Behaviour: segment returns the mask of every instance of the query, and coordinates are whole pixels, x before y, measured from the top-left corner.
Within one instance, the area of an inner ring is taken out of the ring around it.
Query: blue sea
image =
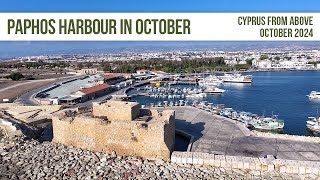
[[[285,72],[260,72],[250,73],[253,77],[253,83],[251,84],[225,83],[219,87],[225,89],[225,93],[221,95],[209,95],[203,100],[217,104],[225,104],[226,107],[230,107],[238,111],[244,111],[254,113],[260,115],[270,116],[273,114],[279,115],[279,118],[285,120],[285,126],[282,133],[298,135],[311,135],[313,134],[306,129],[306,119],[310,116],[317,116],[317,109],[320,113],[320,101],[312,100],[306,97],[312,90],[316,90],[320,91],[320,71],[289,71]],[[161,100],[142,96],[131,99],[133,101],[137,101],[143,104],[148,104],[151,102],[156,103]],[[135,93],[134,91],[129,93]]]

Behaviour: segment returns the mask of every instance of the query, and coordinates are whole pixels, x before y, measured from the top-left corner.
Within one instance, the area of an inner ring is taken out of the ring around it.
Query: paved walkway
[[[242,124],[220,116],[209,114],[211,113],[191,107],[169,107],[176,111],[176,129],[182,130],[194,136],[194,142],[191,151],[198,152],[202,152],[218,154],[241,156],[245,156],[258,157],[266,155],[273,155],[279,158],[286,159],[320,161],[320,144],[313,142],[305,142],[273,138],[257,137],[246,128]]]

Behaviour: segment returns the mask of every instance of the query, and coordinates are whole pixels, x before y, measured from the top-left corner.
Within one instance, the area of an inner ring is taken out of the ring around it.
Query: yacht
[[[191,93],[193,94],[189,94],[184,97],[188,98],[205,98],[206,97],[206,93]]]
[[[211,75],[205,78],[200,79],[198,82],[199,86],[217,86],[223,83],[224,82],[217,77],[218,76]]]
[[[223,82],[239,83],[252,83],[252,76],[250,75],[242,75],[239,73],[232,74],[228,73],[227,73],[225,74],[223,75],[225,76],[220,76],[221,80],[223,80]]]
[[[320,99],[320,92],[318,91],[310,91],[312,92],[308,95],[306,96],[309,97],[311,99]]]
[[[225,91],[226,90],[215,87],[208,87],[202,92],[210,94],[221,94],[225,92]]]

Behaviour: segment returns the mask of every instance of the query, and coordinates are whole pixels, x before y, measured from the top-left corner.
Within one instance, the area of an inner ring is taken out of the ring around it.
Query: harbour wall
[[[300,161],[296,160],[276,159],[271,154],[266,157],[257,158],[255,157],[234,156],[211,154],[207,153],[195,152],[182,152],[174,151],[171,156],[171,162],[179,164],[185,164],[202,165],[233,169],[252,170],[274,172],[294,174],[311,174],[320,175],[320,162],[312,161]]]
[[[275,139],[294,140],[294,141],[311,142],[320,143],[320,137],[310,136],[302,136],[296,135],[280,134],[276,134],[265,132],[253,131],[254,135],[260,137],[270,138]]]

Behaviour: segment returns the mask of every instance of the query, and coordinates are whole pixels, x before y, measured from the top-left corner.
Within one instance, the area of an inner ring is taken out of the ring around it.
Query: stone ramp
[[[278,138],[260,137],[255,135],[240,123],[217,115],[212,115],[208,112],[192,107],[169,107],[161,109],[172,109],[176,111],[176,128],[194,136],[194,140],[191,151],[196,152],[201,152],[215,154],[238,156],[261,157],[265,155],[273,155],[278,158],[285,159],[299,160],[320,161],[320,143],[314,142],[300,141]]]

